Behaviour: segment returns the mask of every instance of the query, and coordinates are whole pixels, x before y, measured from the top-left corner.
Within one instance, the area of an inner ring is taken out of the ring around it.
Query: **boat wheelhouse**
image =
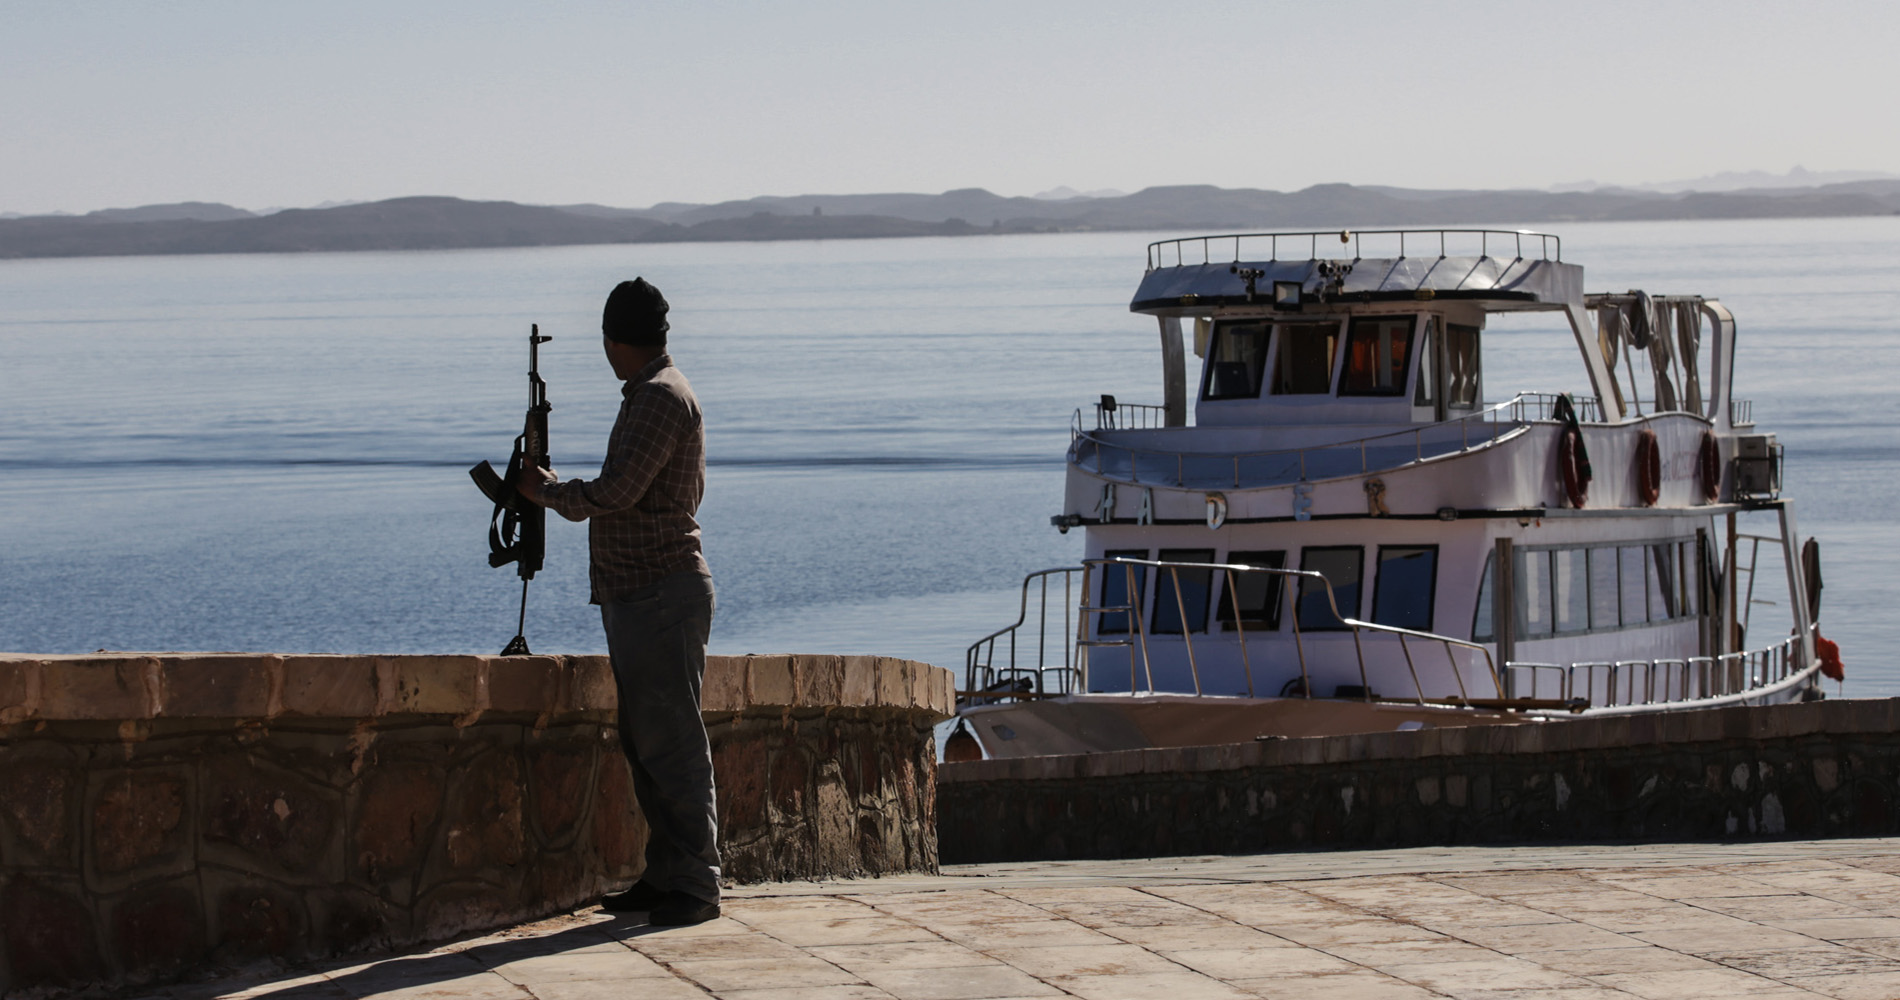
[[[1818,554],[1798,546],[1793,505],[1780,496],[1780,448],[1732,395],[1736,322],[1718,301],[1696,295],[1586,294],[1582,267],[1564,260],[1558,236],[1479,229],[1215,235],[1153,243],[1131,309],[1159,320],[1163,402],[1133,405],[1107,396],[1073,418],[1064,506],[1053,525],[1086,532],[1084,564],[1029,574],[1017,623],[976,642],[967,653],[962,715],[987,754],[1012,756],[1499,721],[1508,715],[1553,718],[1817,698]],[[1488,325],[1517,313],[1553,313],[1572,340],[1583,372],[1551,390],[1501,394],[1486,379]],[[1778,590],[1789,624],[1750,647],[1749,610]]]

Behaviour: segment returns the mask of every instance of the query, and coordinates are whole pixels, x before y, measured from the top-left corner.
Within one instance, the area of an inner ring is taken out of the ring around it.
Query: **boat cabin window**
[[[1695,541],[1679,539],[1638,545],[1520,549],[1517,563],[1516,612],[1519,634],[1526,639],[1644,626],[1694,618],[1697,611],[1697,553]],[[1492,641],[1493,561],[1487,558],[1471,634],[1474,641]]]
[[[1518,561],[1516,621],[1518,633],[1528,638],[1550,636],[1554,630],[1552,617],[1551,550],[1530,550],[1522,552]]]
[[[1301,570],[1319,572],[1330,585],[1338,616],[1328,602],[1326,589],[1309,577],[1301,577],[1296,611],[1298,628],[1309,631],[1348,629],[1339,616],[1356,617],[1358,612],[1364,548],[1358,546],[1322,546],[1302,549]]]
[[[1203,395],[1205,400],[1254,399],[1260,395],[1260,382],[1265,363],[1270,325],[1264,321],[1234,322],[1222,321],[1214,329]]]
[[[1570,633],[1584,631],[1590,627],[1589,603],[1588,551],[1583,549],[1565,549],[1552,551],[1552,568],[1555,632]]]
[[[1151,629],[1154,634],[1182,634],[1184,620],[1188,631],[1205,633],[1213,570],[1208,569],[1169,568],[1156,568],[1156,590]],[[1165,562],[1212,563],[1215,550],[1162,549],[1157,560]]]
[[[1648,598],[1644,546],[1624,546],[1619,551],[1622,625],[1637,624],[1648,621]]]
[[[1719,575],[1715,567],[1713,553],[1702,544],[1694,542],[1684,542],[1682,549],[1684,556],[1681,573],[1684,596],[1682,611],[1686,617],[1714,613],[1704,605],[1707,600],[1717,598],[1712,590]]]
[[[1446,406],[1457,409],[1473,409],[1478,405],[1480,394],[1480,332],[1478,327],[1448,323],[1445,327],[1443,358]]]
[[[1392,317],[1358,317],[1352,321],[1346,345],[1346,363],[1339,390],[1340,396],[1389,396],[1404,395],[1415,316]]]
[[[1471,636],[1472,642],[1489,642],[1495,640],[1494,580],[1495,553],[1487,553],[1475,608]]]
[[[1104,564],[1099,567],[1102,574],[1100,607],[1132,607],[1137,614],[1142,606],[1142,597],[1147,567]],[[1106,611],[1099,615],[1098,633],[1126,633],[1132,630],[1134,620],[1127,611]],[[1104,551],[1104,557],[1110,559],[1121,558],[1148,559],[1148,549]]]
[[[1666,542],[1591,550],[1592,627],[1630,626],[1679,620],[1697,616],[1697,582],[1687,578],[1697,571],[1696,542],[1689,540],[1674,540]],[[1611,593],[1598,595],[1593,589],[1600,584]],[[1603,620],[1598,625],[1598,612]]]
[[[1431,631],[1433,623],[1437,546],[1381,546],[1378,551],[1378,563],[1371,619],[1376,623],[1419,631]]]
[[[1283,577],[1277,574],[1258,572],[1234,572],[1221,575],[1231,581],[1231,592],[1224,589],[1217,603],[1217,618],[1225,627],[1232,628],[1236,625],[1236,605],[1238,605],[1238,622],[1241,630],[1278,630]],[[1284,568],[1286,554],[1282,551],[1230,551],[1224,561],[1233,564],[1278,568]]]
[[[1590,604],[1590,624],[1593,629],[1613,628],[1621,625],[1619,587],[1618,551],[1613,546],[1588,549]]]
[[[1648,586],[1648,609],[1651,620],[1670,620],[1679,617],[1679,608],[1682,604],[1677,582],[1675,547],[1666,545],[1650,546],[1647,580]]]
[[[1331,390],[1333,369],[1338,347],[1338,323],[1289,323],[1280,325],[1275,351],[1271,390],[1273,395],[1328,394]]]

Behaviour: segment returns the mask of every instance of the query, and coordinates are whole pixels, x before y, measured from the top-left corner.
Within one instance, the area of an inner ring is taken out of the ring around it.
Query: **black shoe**
[[[625,891],[604,896],[600,904],[602,909],[612,912],[649,912],[669,900],[674,894],[656,887],[643,881],[639,881]]]
[[[650,911],[649,924],[655,926],[687,926],[706,922],[721,916],[719,903],[705,901],[684,892],[670,892],[665,894],[667,898]]]

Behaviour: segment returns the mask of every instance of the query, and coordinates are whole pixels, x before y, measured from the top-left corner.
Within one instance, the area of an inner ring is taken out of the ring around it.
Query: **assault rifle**
[[[548,442],[548,414],[551,409],[546,397],[546,385],[538,373],[538,346],[553,338],[539,334],[536,323],[530,333],[529,403],[523,431],[515,440],[505,475],[498,475],[485,459],[469,470],[476,485],[494,505],[489,532],[489,565],[497,568],[513,562],[523,583],[517,633],[500,654],[505,656],[530,654],[523,633],[528,583],[542,567],[545,553],[545,509],[519,493],[515,485],[527,464],[545,469],[551,467]]]

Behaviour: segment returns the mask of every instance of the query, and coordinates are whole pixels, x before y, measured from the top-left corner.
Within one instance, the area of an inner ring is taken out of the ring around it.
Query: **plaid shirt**
[[[619,601],[675,572],[692,569],[710,575],[700,547],[700,531],[695,515],[704,492],[705,458],[703,415],[687,379],[663,353],[625,383],[621,409],[611,433],[601,473],[595,480],[566,480],[543,488],[546,506],[570,520],[589,519],[591,603]]]

